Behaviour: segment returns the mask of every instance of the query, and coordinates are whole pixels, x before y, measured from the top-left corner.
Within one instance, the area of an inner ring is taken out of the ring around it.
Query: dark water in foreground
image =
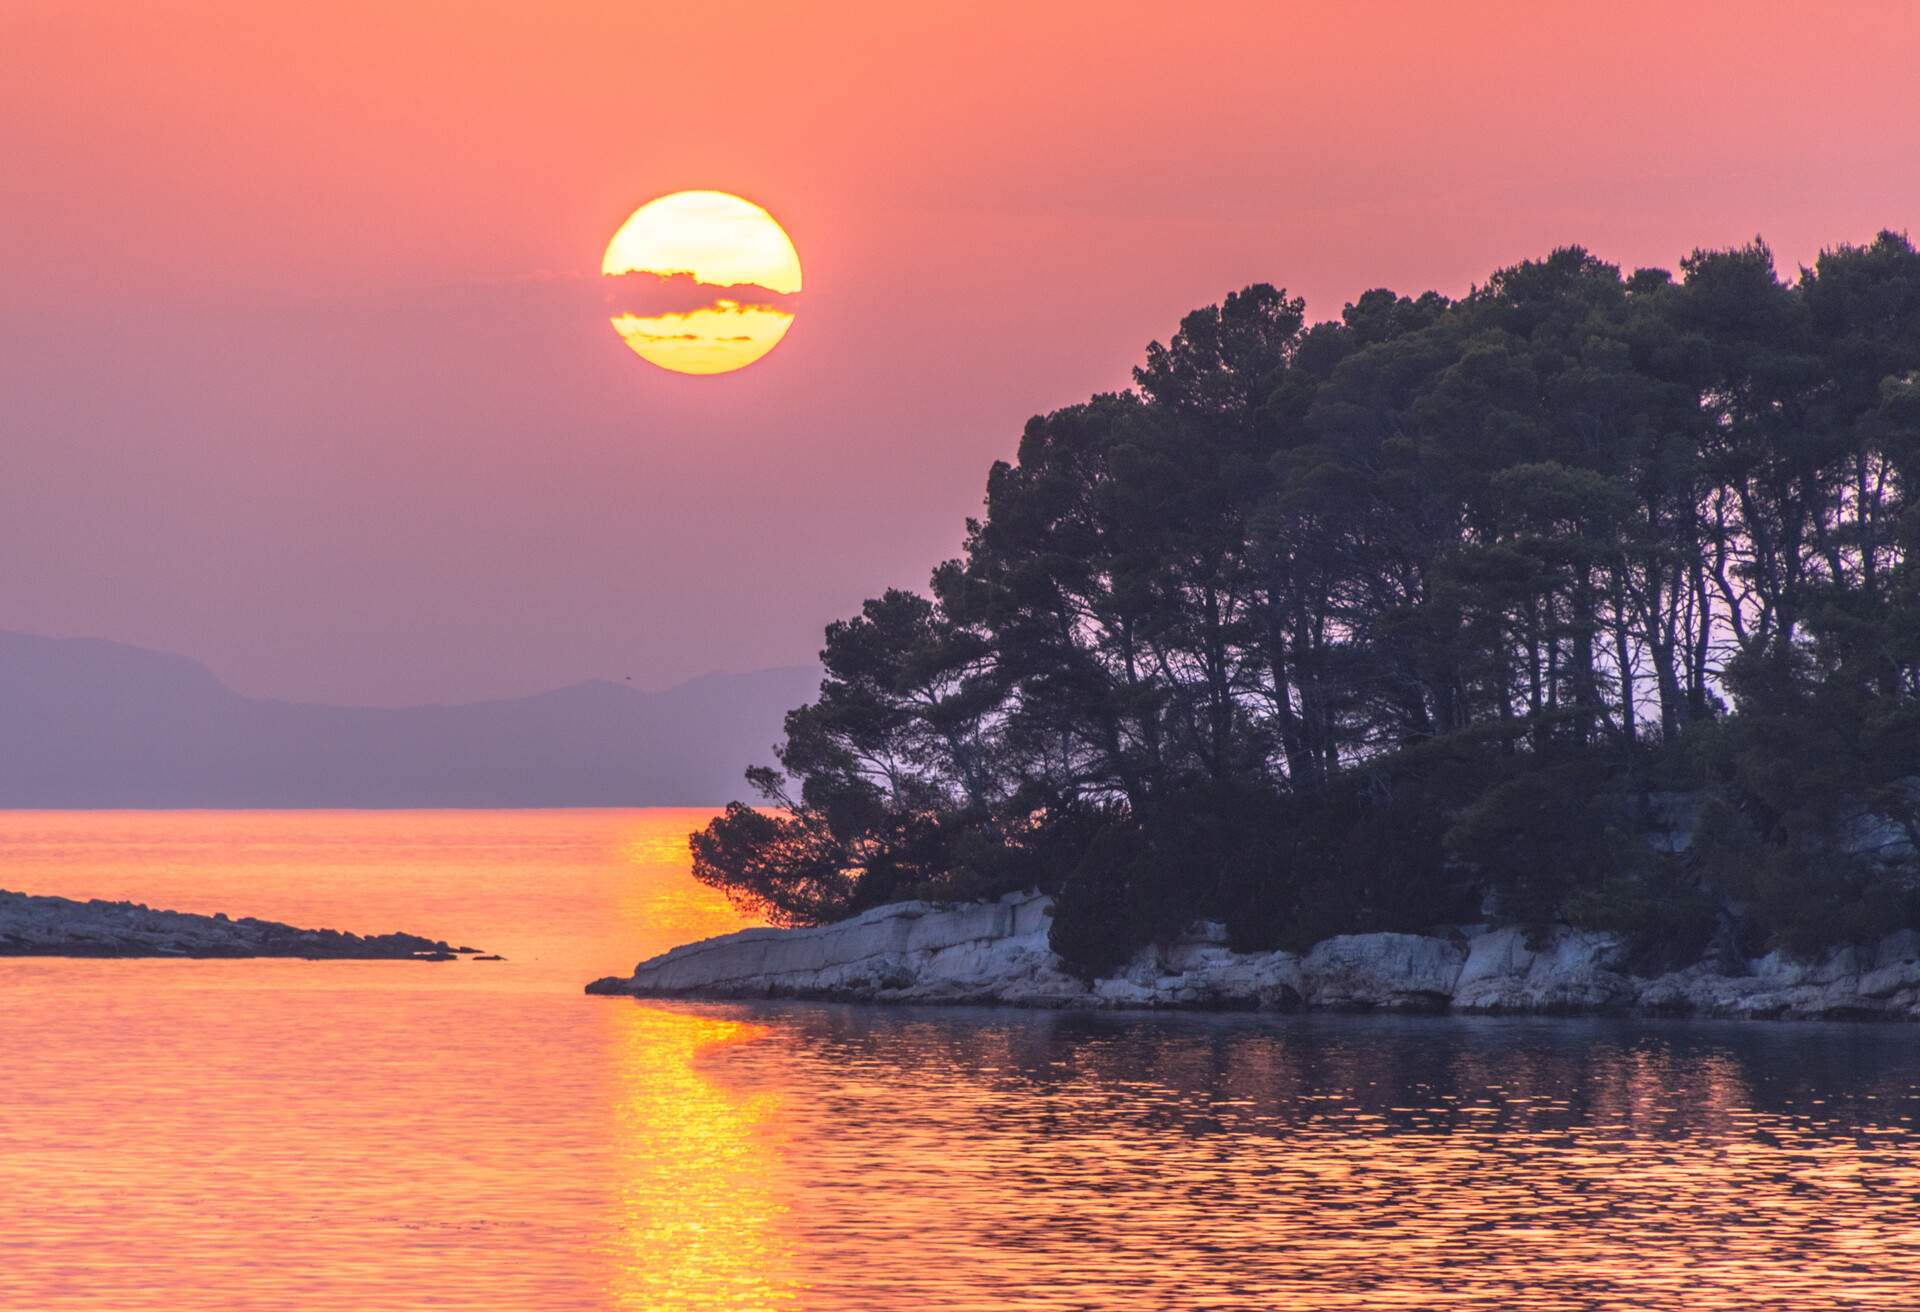
[[[0,816],[0,884],[368,929],[418,928],[505,951],[505,964],[0,961],[0,1307],[27,1309],[1235,1309],[1908,1308],[1920,1301],[1920,1031],[1895,1027],[1383,1018],[1133,1017],[797,1006],[668,1006],[579,996],[578,986],[668,942],[731,927],[732,915],[687,880],[676,838],[701,817],[691,812]]]

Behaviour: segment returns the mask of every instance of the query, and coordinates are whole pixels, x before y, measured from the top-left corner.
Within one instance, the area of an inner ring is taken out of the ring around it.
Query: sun
[[[782,227],[765,209],[736,195],[717,191],[683,191],[656,198],[632,212],[607,245],[601,270],[609,291],[612,325],[633,351],[648,362],[676,373],[707,375],[736,371],[762,358],[778,344],[791,326],[802,282],[798,252]]]

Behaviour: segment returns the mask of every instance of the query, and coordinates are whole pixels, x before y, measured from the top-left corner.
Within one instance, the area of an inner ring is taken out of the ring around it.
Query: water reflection
[[[0,1308],[45,1312],[262,1312],[734,1310],[1131,1309],[1905,1309],[1920,1285],[1920,1027],[1309,1017],[1131,1017],[788,1006],[674,1006],[581,996],[580,984],[675,942],[739,925],[722,900],[688,880],[684,836],[705,814],[681,812],[0,815],[0,867],[33,891],[118,897],[357,928],[421,927],[504,952],[504,963],[0,960]]]
[[[687,835],[708,818],[705,812],[648,812],[644,821],[622,836],[619,847],[621,858],[634,872],[620,890],[620,923],[633,927],[627,941],[634,946],[634,960],[683,944],[765,922],[745,915],[730,904],[724,894],[691,878]],[[619,969],[621,974],[632,968],[630,962]],[[673,878],[660,878],[662,872],[672,872]]]
[[[743,1092],[781,1089],[795,1204],[777,1223],[812,1308],[1611,1308],[1901,1307],[1920,1273],[1920,1157],[1913,1144],[1915,1043],[1904,1033],[1799,1027],[1762,1033],[1730,1027],[1337,1019],[1258,1023],[774,1007],[699,1014],[750,1016],[770,1031],[764,1041],[711,1055],[710,1077]]]
[[[696,1065],[714,1050],[751,1042],[769,1031],[750,1023],[650,1008],[621,1008],[613,1039],[619,1074],[616,1097],[623,1259],[612,1291],[615,1306],[642,1312],[761,1312],[794,1306],[797,1295],[779,1225],[785,1208],[774,1193],[781,1155],[764,1129],[782,1102],[775,1092],[733,1093],[705,1079]]]

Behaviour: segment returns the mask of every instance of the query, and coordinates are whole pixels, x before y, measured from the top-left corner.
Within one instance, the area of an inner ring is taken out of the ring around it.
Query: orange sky
[[[1125,382],[1127,367],[1187,309],[1254,279],[1287,285],[1323,317],[1369,286],[1459,292],[1500,264],[1576,240],[1623,264],[1673,264],[1688,248],[1767,235],[1787,265],[1920,216],[1920,16],[1910,4],[1280,4],[826,5],[61,3],[15,0],[0,9],[1,404],[8,417],[0,511],[0,627],[108,636],[189,651],[249,692],[390,702],[519,692],[597,674],[648,682],[807,658],[823,623],[887,584],[922,582],[1029,414]],[[762,363],[724,379],[676,378],[637,362],[608,328],[596,272],[608,236],[634,206],[661,192],[711,186],[765,204],[791,232],[806,267],[806,302],[788,340]]]

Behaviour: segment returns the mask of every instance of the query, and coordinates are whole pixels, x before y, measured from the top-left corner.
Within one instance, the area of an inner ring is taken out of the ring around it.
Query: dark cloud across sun
[[[648,318],[668,314],[688,314],[699,310],[716,308],[722,299],[742,307],[755,306],[777,309],[793,313],[802,293],[784,293],[757,283],[725,285],[698,281],[691,273],[677,272],[667,274],[636,270],[625,273],[602,275],[610,313]]]

